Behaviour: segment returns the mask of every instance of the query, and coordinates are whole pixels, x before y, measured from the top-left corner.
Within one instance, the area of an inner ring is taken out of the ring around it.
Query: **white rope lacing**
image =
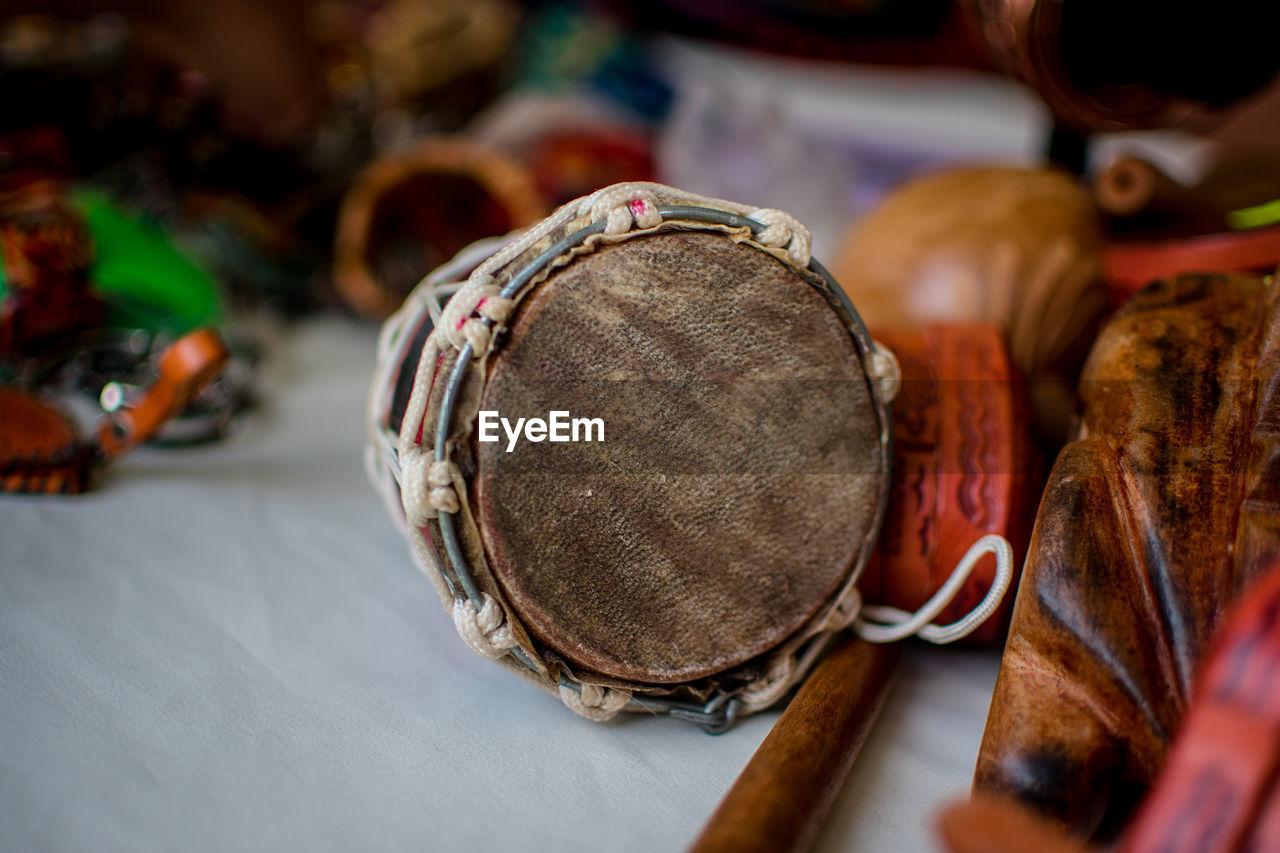
[[[439,331],[456,350],[470,343],[474,353],[481,354],[487,352],[494,328],[503,324],[514,306],[514,300],[500,297],[500,286],[491,281],[474,286],[460,289],[444,308],[440,321]],[[481,318],[488,319],[491,323],[484,323]]]
[[[395,385],[395,377],[403,364],[407,347],[424,311],[429,315],[433,329],[441,326],[442,306],[464,285],[458,280],[513,238],[508,235],[479,241],[465,248],[453,259],[424,277],[397,311],[384,322],[378,337],[375,369],[369,397],[365,462],[366,472],[393,518],[400,524],[402,507],[401,484],[404,480],[399,450],[401,445],[399,437],[387,428],[386,422]],[[417,367],[433,362],[431,354],[425,346]],[[424,523],[425,515],[420,512],[414,518]]]
[[[466,598],[455,598],[453,606],[453,619],[457,632],[472,651],[488,659],[496,659],[504,655],[517,644],[514,634],[506,623],[501,606],[488,593],[483,593],[483,606],[478,610],[473,602]]]
[[[896,355],[887,347],[878,341],[873,341],[873,348],[867,360],[866,368],[877,384],[882,403],[887,407],[896,397],[901,387],[901,371]]]
[[[791,262],[801,268],[807,267],[811,258],[811,243],[810,232],[793,216],[780,210],[758,208],[750,211],[749,217],[767,226],[764,230],[755,235],[755,240],[763,245],[773,248],[785,249]]]
[[[936,644],[950,643],[969,634],[994,613],[1012,581],[1013,575],[1013,551],[1007,540],[998,534],[989,534],[980,538],[971,546],[942,587],[914,614],[889,606],[865,605],[852,627],[863,639],[879,643],[896,641],[914,635]],[[991,586],[983,600],[965,617],[947,626],[938,626],[931,623],[951,602],[967,580],[980,559],[988,553],[994,554],[996,559],[996,573]]]
[[[578,219],[604,220],[606,235],[619,235],[636,228],[642,229],[656,227],[662,220],[658,210],[660,197],[663,202],[715,208],[751,218],[767,226],[755,239],[762,245],[786,250],[789,260],[800,268],[807,267],[810,261],[811,238],[808,229],[787,213],[767,208],[757,208],[687,192],[651,182],[627,182],[613,185],[565,205],[509,242],[473,270],[461,292],[494,285],[494,275],[503,267],[548,237],[556,230]],[[466,334],[458,340],[455,329],[449,332],[449,342],[460,349],[460,340],[466,341]]]
[[[614,717],[627,705],[631,698],[631,691],[583,683],[579,684],[576,690],[572,684],[562,683],[559,688],[559,696],[564,704],[578,715],[593,721],[600,722],[606,721]]]
[[[748,708],[766,707],[782,696],[795,682],[797,663],[796,655],[789,654],[779,657],[770,665],[762,677],[747,685],[738,696]]]

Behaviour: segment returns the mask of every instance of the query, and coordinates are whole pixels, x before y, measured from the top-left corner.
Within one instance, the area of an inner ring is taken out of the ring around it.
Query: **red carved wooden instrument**
[[[897,355],[903,382],[893,403],[894,453],[889,506],[874,556],[859,584],[865,603],[915,611],[936,593],[973,543],[988,532],[1003,535],[1013,547],[1015,567],[1022,565],[1039,496],[1039,460],[1032,440],[1026,382],[1012,362],[1003,332],[995,326],[929,325],[913,331],[878,332],[875,336]],[[981,563],[937,621],[945,624],[960,618],[981,601],[995,578],[994,560]],[[1013,595],[1008,595],[995,615],[969,636],[974,642],[1001,643],[1012,611]]]

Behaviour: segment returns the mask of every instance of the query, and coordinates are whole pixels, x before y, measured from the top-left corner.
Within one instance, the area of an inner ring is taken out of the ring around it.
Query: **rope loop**
[[[765,225],[765,229],[755,235],[754,239],[761,244],[773,248],[785,248],[792,263],[799,268],[805,268],[809,265],[811,257],[811,238],[808,229],[793,216],[783,211],[774,209],[756,209],[749,214],[750,218]]]
[[[894,353],[887,347],[878,341],[873,341],[873,349],[868,358],[867,370],[876,382],[883,403],[888,406],[896,397],[901,387],[901,371],[899,363]]]
[[[1011,583],[1013,575],[1013,552],[1008,540],[997,534],[987,534],[977,540],[968,550],[948,579],[929,601],[913,614],[891,607],[866,605],[852,627],[861,637],[871,642],[891,642],[915,635],[934,644],[946,644],[962,638],[970,633],[994,613]],[[931,623],[951,602],[967,580],[979,560],[988,553],[995,554],[997,565],[995,577],[985,597],[968,615],[949,625],[938,626]]]
[[[428,470],[431,464],[431,454],[416,445],[403,450],[399,453],[400,479],[400,498],[409,527],[422,528],[435,514],[429,499]]]
[[[459,473],[456,467],[450,460],[433,461],[427,468],[427,482],[430,487],[427,496],[428,504],[432,510],[453,513],[458,512],[459,506],[458,495],[454,488],[455,476]]]
[[[787,654],[776,659],[769,667],[763,676],[750,684],[739,694],[742,702],[749,708],[766,707],[778,699],[793,684],[796,667],[795,655]]]
[[[590,212],[593,218],[606,220],[605,233],[611,235],[623,234],[634,228],[651,228],[662,222],[658,209],[657,201],[653,193],[630,184],[621,184],[603,191],[592,197]]]
[[[508,650],[516,645],[516,639],[506,622],[503,610],[494,598],[485,593],[483,597],[483,606],[478,610],[473,602],[466,598],[454,599],[453,618],[456,630],[471,650],[487,659],[496,659],[506,654]]]
[[[471,343],[473,353],[480,356],[487,351],[492,336],[493,328],[502,324],[510,314],[515,301],[500,297],[500,287],[491,278],[466,285],[452,297],[441,314],[440,329],[448,343],[455,349],[462,349],[466,344]],[[491,320],[493,327],[482,321],[482,317]]]
[[[410,446],[399,453],[401,501],[407,523],[412,527],[421,528],[440,511],[455,513],[459,510],[458,497],[454,487],[455,477],[458,473],[456,466],[448,460],[433,461],[433,453],[418,446]]]
[[[559,688],[559,694],[562,701],[568,708],[580,716],[593,721],[602,722],[611,719],[625,707],[632,697],[629,691],[583,683],[576,690],[571,684],[562,683]]]

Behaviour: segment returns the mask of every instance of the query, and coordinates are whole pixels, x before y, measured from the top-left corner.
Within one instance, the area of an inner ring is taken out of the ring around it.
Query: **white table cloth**
[[[691,842],[778,715],[754,716],[719,738],[676,720],[639,717],[601,726],[578,718],[549,696],[467,650],[362,473],[363,409],[373,362],[375,329],[348,320],[316,319],[284,334],[264,372],[265,404],[220,445],[178,450],[144,449],[122,460],[90,495],[79,497],[0,496],[0,849],[19,851],[420,851],[424,850],[627,851],[679,850]],[[931,826],[940,803],[966,795],[998,664],[998,652],[919,646],[907,649],[883,713],[820,838],[819,850],[910,851],[936,849]]]

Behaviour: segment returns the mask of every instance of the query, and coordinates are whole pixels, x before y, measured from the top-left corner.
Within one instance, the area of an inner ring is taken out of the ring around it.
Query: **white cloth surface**
[[[120,461],[85,497],[0,496],[0,851],[680,850],[689,845],[778,715],[753,716],[718,738],[678,720],[630,717],[602,726],[578,718],[551,697],[467,650],[362,473],[363,409],[373,364],[375,330],[349,321],[321,318],[284,334],[268,365],[264,405],[222,444],[191,449],[143,449]],[[998,652],[915,646],[907,649],[882,715],[819,840],[819,850],[908,851],[936,849],[932,827],[939,804],[966,795],[998,664]]]

